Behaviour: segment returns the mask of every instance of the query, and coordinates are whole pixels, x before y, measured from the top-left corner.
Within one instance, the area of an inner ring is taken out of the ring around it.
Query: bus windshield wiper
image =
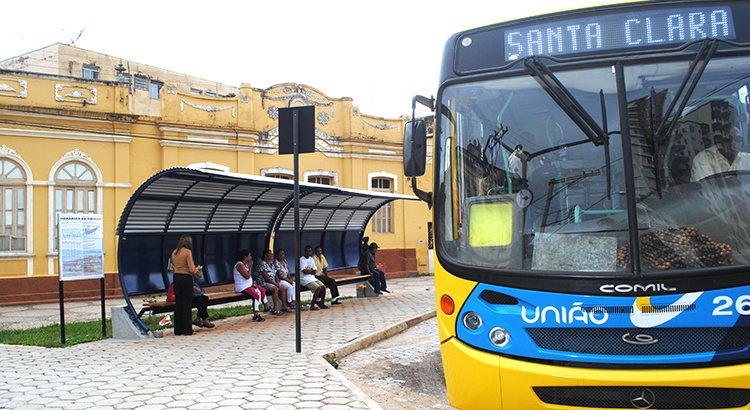
[[[655,129],[653,134],[656,141],[661,141],[667,136],[671,134],[677,124],[679,117],[678,113],[682,113],[698,83],[705,69],[718,47],[717,40],[708,39],[703,41],[693,61],[688,69],[688,72],[667,109],[666,114],[657,128]],[[679,100],[679,108],[675,108]]]
[[[659,149],[660,144],[672,133],[678,122],[680,115],[686,107],[690,97],[695,89],[708,63],[718,47],[717,40],[705,40],[701,45],[693,61],[689,67],[687,73],[670,104],[666,111],[666,114],[658,125],[656,123],[659,114],[657,111],[656,92],[653,86],[650,91],[651,107],[650,114],[652,134],[653,165],[655,172],[656,191],[660,197],[662,189],[661,174],[659,170],[661,163],[661,157]]]
[[[547,93],[593,143],[598,146],[604,144],[606,137],[606,133],[592,118],[570,92],[550,70],[542,61],[535,57],[525,59],[524,64],[526,69],[540,84]]]

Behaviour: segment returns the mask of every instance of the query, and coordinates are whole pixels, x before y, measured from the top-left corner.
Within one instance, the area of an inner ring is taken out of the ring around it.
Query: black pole
[[[100,280],[101,307],[102,327],[102,336],[105,337],[107,336],[106,318],[105,307],[105,287],[104,276]]]
[[[296,352],[301,353],[301,303],[300,298],[301,290],[300,288],[301,284],[300,279],[301,275],[300,264],[300,250],[301,246],[299,220],[299,131],[299,112],[296,108],[293,112],[293,151],[294,173],[294,237],[295,259],[295,294],[296,306],[295,310],[296,342]]]
[[[66,341],[65,330],[64,306],[64,289],[63,282],[61,279],[59,282],[59,303],[60,315],[61,337],[61,344],[65,345]]]

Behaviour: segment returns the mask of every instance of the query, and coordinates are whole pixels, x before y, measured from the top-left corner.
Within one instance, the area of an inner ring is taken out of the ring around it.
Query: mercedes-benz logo
[[[631,391],[630,396],[630,401],[634,408],[643,409],[649,409],[654,405],[656,400],[655,395],[651,389],[645,388],[638,388]]]

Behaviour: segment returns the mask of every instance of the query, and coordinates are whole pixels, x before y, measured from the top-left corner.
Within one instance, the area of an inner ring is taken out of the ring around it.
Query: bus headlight
[[[466,328],[470,330],[475,330],[482,326],[483,321],[479,315],[474,312],[467,312],[463,318],[463,323]]]
[[[509,343],[510,339],[510,335],[507,330],[499,327],[494,327],[489,333],[489,337],[492,344],[498,347],[503,347]]]

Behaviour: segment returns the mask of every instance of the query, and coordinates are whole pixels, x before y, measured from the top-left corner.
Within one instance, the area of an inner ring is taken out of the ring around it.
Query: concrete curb
[[[324,354],[323,357],[327,357],[342,358],[352,353],[365,348],[379,341],[383,340],[401,332],[417,324],[436,316],[436,310],[433,309],[429,311],[412,317],[389,327],[383,330],[374,332],[370,334],[352,341],[343,345],[331,352]]]

